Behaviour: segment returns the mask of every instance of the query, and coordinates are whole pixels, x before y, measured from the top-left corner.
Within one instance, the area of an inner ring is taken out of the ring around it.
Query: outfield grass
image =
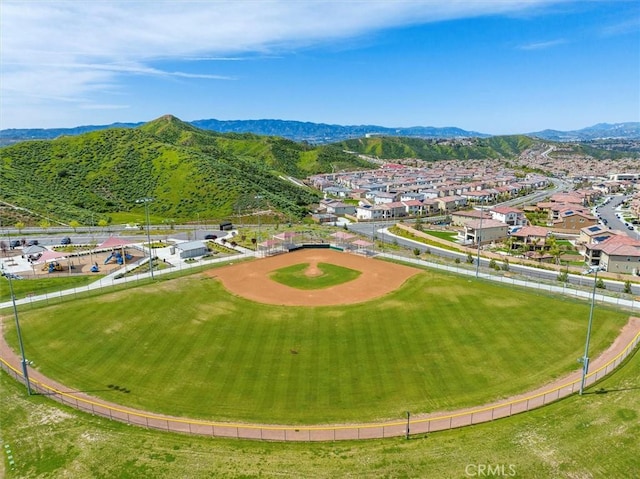
[[[107,400],[167,414],[211,419],[303,424],[364,421],[402,417],[408,410],[417,413],[474,405],[527,390],[577,369],[576,357],[582,356],[589,305],[436,272],[424,272],[411,279],[403,288],[376,301],[356,305],[314,308],[267,306],[228,295],[217,281],[201,274],[24,312],[20,316],[27,355],[39,370],[73,388],[89,391]],[[627,318],[624,313],[597,307],[591,341],[593,358],[610,344]],[[5,321],[5,335],[15,348],[16,340],[11,321]],[[131,391],[128,395],[107,386],[114,385]]]
[[[581,397],[576,395],[540,409],[495,422],[406,439],[396,438],[356,442],[298,443],[257,442],[183,435],[147,430],[88,415],[60,405],[43,396],[26,397],[25,388],[0,371],[0,419],[3,443],[10,446],[16,469],[6,471],[6,478],[72,477],[76,479],[207,478],[334,478],[343,477],[372,478],[464,478],[476,473],[479,465],[503,466],[514,478],[559,479],[591,478],[626,479],[637,477],[640,427],[640,354],[636,353],[628,362]]]
[[[360,276],[361,272],[351,269],[328,263],[318,263],[317,267],[320,274],[313,276],[308,276],[306,273],[311,264],[307,263],[302,263],[276,270],[270,274],[270,278],[280,283],[294,288],[306,290],[321,289],[345,283],[353,280]]]

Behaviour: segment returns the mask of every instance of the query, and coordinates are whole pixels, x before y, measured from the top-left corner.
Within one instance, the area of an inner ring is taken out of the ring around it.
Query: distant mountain
[[[454,138],[487,137],[491,135],[472,131],[468,131],[453,127],[445,127],[441,128],[420,126],[403,128],[392,128],[373,125],[352,125],[348,126],[306,122],[267,119],[259,120],[247,120],[225,121],[211,119],[192,121],[193,125],[203,129],[221,132],[235,132],[240,133],[249,132],[260,135],[279,136],[296,141],[304,141],[317,144],[332,143],[349,139],[371,136],[392,136],[430,138]]]
[[[5,145],[22,141],[34,140],[53,139],[63,136],[74,136],[89,132],[114,128],[133,128],[144,124],[144,122],[138,123],[115,123],[108,125],[88,125],[69,128],[35,129],[10,129],[0,130],[0,145]]]
[[[601,123],[578,130],[568,131],[561,131],[549,129],[528,134],[528,136],[532,136],[548,140],[555,141],[568,142],[585,141],[601,139],[627,139],[636,140],[640,139],[640,122],[627,122],[613,124]]]
[[[352,139],[378,137],[378,136],[430,139],[488,138],[493,135],[451,127],[426,127],[420,126],[401,128],[393,128],[374,125],[341,125],[271,119],[249,120],[229,120],[201,119],[189,123],[198,128],[223,133],[251,133],[256,135],[275,136],[295,141],[319,145],[339,142]],[[635,122],[611,124],[602,123],[579,130],[571,131],[544,130],[525,135],[552,141],[572,142],[589,141],[600,139],[640,140],[640,122]],[[0,130],[0,146],[28,140],[53,139],[63,136],[73,136],[88,132],[113,128],[136,128],[144,123],[116,123],[109,125],[90,125],[71,128],[37,129],[10,129]]]
[[[268,119],[254,120],[231,120],[227,121],[212,119],[191,121],[192,125],[201,129],[224,133],[252,133],[257,135],[276,136],[299,142],[307,142],[313,144],[325,144],[337,142],[349,139],[371,136],[396,136],[433,139],[440,138],[445,139],[479,137],[484,138],[492,135],[472,131],[468,131],[454,127],[425,127],[391,128],[372,125],[356,125],[348,126],[306,122]],[[53,139],[63,136],[72,136],[93,131],[114,128],[136,128],[144,123],[116,123],[109,125],[90,125],[71,128],[39,129],[10,129],[0,130],[0,146],[22,141],[44,139]]]

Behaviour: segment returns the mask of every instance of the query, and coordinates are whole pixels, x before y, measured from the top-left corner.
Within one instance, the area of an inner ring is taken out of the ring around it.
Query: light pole
[[[12,273],[8,272],[5,272],[4,267],[2,269],[4,275],[7,279],[9,283],[10,292],[14,313],[17,334],[19,343],[20,351],[22,358],[21,362],[23,375],[26,385],[29,397],[32,393],[28,372],[28,362],[25,356],[24,348],[19,321],[17,306],[15,300],[14,292],[12,284]]]
[[[155,200],[152,198],[147,197],[140,199],[136,200],[137,204],[143,203],[145,207],[146,220],[147,226],[147,234],[149,254],[149,262],[150,274],[152,281],[154,278],[153,267],[152,248],[150,236],[150,224],[148,204]]]
[[[599,266],[592,266],[582,274],[589,274],[594,273],[594,283],[592,291],[590,310],[588,322],[588,326],[586,339],[584,356],[582,358],[583,367],[579,395],[583,395],[586,379],[586,375],[588,374],[589,360],[588,353],[592,324],[594,310],[597,281],[598,272],[604,269],[603,267],[598,265]]]
[[[258,228],[256,246],[256,252],[257,252],[259,241],[260,243],[261,237],[261,212],[260,210],[261,202],[260,200],[264,197],[261,195],[256,195],[255,194],[254,199],[258,200],[258,205],[257,203],[258,209]]]
[[[477,279],[479,275],[480,257],[481,241],[482,227],[482,223],[484,214],[483,203],[481,203],[481,208],[480,212],[481,212],[480,218],[479,227],[476,231],[477,248],[476,267],[475,276]]]

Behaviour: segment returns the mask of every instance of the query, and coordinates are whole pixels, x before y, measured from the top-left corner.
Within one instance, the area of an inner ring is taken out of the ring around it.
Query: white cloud
[[[567,40],[561,39],[552,40],[541,42],[536,42],[522,45],[518,48],[521,50],[542,50],[552,48],[559,45],[565,44]]]
[[[395,1],[321,0],[291,1],[287,0],[171,1],[57,1],[3,0],[0,18],[0,40],[2,71],[1,98],[3,110],[9,108],[0,119],[0,129],[6,118],[18,113],[11,109],[41,101],[75,102],[89,107],[98,92],[120,91],[125,75],[148,75],[156,77],[175,77],[213,81],[231,79],[215,72],[215,61],[235,61],[247,56],[279,55],[300,48],[363,35],[387,28],[474,16],[522,12],[567,0],[427,0]],[[212,61],[206,72],[166,71],[150,65],[170,60]]]

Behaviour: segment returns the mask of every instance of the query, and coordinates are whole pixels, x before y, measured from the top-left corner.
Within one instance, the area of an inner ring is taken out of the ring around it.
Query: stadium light
[[[147,234],[149,254],[149,263],[150,273],[151,279],[154,279],[153,267],[152,248],[150,236],[150,221],[148,204],[155,200],[152,198],[147,197],[136,200],[137,204],[143,203],[145,207],[146,220],[147,226]]]
[[[587,373],[588,375],[589,361],[588,352],[593,318],[598,272],[604,270],[604,266],[591,266],[582,274],[586,275],[594,273],[594,282],[592,292],[590,309],[584,355],[581,359],[583,364],[581,382],[579,391],[579,395],[583,395]]]
[[[22,358],[21,362],[23,375],[24,377],[28,395],[32,395],[31,386],[28,373],[28,361],[25,356],[24,346],[19,321],[18,312],[12,282],[12,273],[5,271],[3,263],[2,268],[2,273],[7,279],[9,283],[10,294],[12,302],[17,333],[20,351]]]

